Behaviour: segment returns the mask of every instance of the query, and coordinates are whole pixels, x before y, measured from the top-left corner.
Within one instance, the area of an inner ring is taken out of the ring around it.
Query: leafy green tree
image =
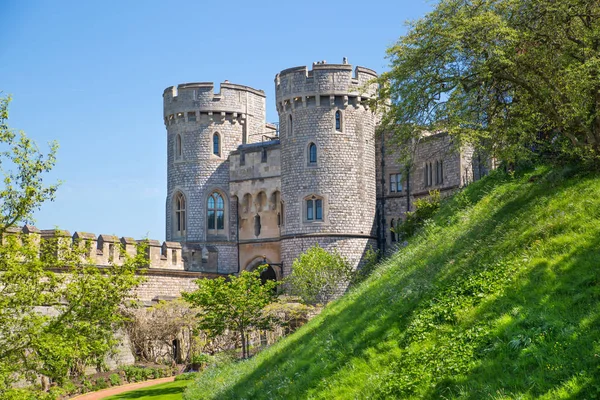
[[[317,244],[294,260],[292,267],[292,272],[286,280],[291,293],[300,297],[302,301],[308,304],[325,304],[332,300],[341,289],[351,281],[353,273],[352,269],[346,259],[339,254],[336,249],[332,254],[325,250]]]
[[[91,252],[90,242],[73,243],[58,232],[50,239],[41,239],[38,234],[26,234],[13,226],[31,220],[32,213],[46,200],[52,200],[57,185],[45,186],[42,175],[51,169],[55,161],[56,144],[51,144],[49,155],[43,155],[32,140],[23,133],[15,134],[7,125],[9,98],[2,98],[0,102],[0,166],[3,179],[0,187],[0,398],[9,396],[11,383],[18,378],[33,378],[42,375],[60,383],[69,374],[81,374],[86,366],[99,366],[117,343],[113,332],[122,325],[124,316],[119,312],[124,300],[139,281],[136,271],[147,263],[142,250],[137,257],[127,257],[122,264],[99,269],[85,256]]]
[[[273,321],[263,311],[267,305],[275,301],[276,297],[275,289],[280,282],[268,280],[262,285],[259,273],[268,266],[264,265],[252,272],[243,271],[237,276],[231,276],[226,279],[222,277],[214,279],[196,279],[198,289],[193,292],[183,293],[183,298],[201,310],[199,314],[200,319],[199,328],[207,331],[214,337],[223,334],[226,330],[238,332],[241,342],[243,357],[247,358],[249,354],[248,332],[252,329],[268,329]]]
[[[388,131],[394,131],[402,141],[419,138],[423,131],[447,131],[455,136],[457,145],[469,143],[485,147],[491,155],[508,161],[531,155],[530,151],[547,145],[552,151],[580,159],[597,161],[600,151],[600,2],[585,0],[441,0],[434,10],[423,18],[411,23],[407,34],[387,50],[392,69],[380,77],[382,99],[387,99],[384,123]]]

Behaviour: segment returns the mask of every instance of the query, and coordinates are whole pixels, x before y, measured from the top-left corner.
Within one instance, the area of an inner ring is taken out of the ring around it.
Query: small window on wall
[[[402,174],[391,174],[390,177],[390,192],[395,192],[399,193],[402,192]]]
[[[292,115],[289,115],[288,122],[288,133],[290,136],[293,135],[293,122]]]
[[[263,148],[261,154],[261,162],[266,164],[268,155],[267,153],[267,149],[265,148]]]
[[[188,122],[195,122],[196,120],[196,113],[194,112],[188,112]]]
[[[213,154],[216,156],[220,157],[221,155],[221,145],[220,136],[218,132],[215,132],[213,135]]]
[[[335,130],[339,132],[343,131],[342,130],[342,114],[340,110],[337,110],[335,113]]]
[[[177,193],[174,198],[175,202],[174,206],[174,234],[177,236],[184,236],[186,228],[186,203],[185,198],[182,193]]]
[[[177,133],[175,140],[175,159],[180,160],[182,157],[182,140],[180,135],[178,134]]]
[[[391,242],[396,242],[395,224],[395,220],[393,219],[391,219],[390,226],[390,230]]]
[[[436,184],[443,184],[443,162],[441,159],[440,161],[436,161]]]
[[[310,143],[309,145],[308,152],[308,161],[309,165],[316,165],[317,163],[317,147],[314,143]]]
[[[313,195],[309,198],[305,200],[306,212],[306,220],[310,222],[317,221],[323,221],[323,199],[317,197]]]

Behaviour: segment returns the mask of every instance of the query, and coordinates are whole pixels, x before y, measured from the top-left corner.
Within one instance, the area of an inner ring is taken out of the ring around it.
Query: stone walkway
[[[168,377],[141,382],[128,384],[111,388],[105,389],[100,391],[83,394],[75,397],[70,400],[96,400],[103,399],[110,396],[155,385],[174,381],[175,376]]]

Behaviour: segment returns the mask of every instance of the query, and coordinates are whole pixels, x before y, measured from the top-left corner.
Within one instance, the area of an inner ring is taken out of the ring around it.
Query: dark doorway
[[[276,281],[277,279],[276,274],[272,266],[269,265],[261,274],[260,276],[262,284],[266,284],[267,280],[271,280]]]

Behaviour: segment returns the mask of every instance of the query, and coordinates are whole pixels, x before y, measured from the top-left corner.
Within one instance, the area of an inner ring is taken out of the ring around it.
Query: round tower
[[[287,69],[276,75],[276,99],[280,122],[281,157],[281,193],[284,206],[284,221],[281,234],[281,249],[285,275],[290,273],[293,259],[316,243],[329,251],[335,248],[355,266],[359,266],[365,252],[371,244],[376,249],[375,222],[376,209],[375,128],[377,118],[366,102],[376,94],[376,85],[369,82],[378,75],[369,69],[342,64],[328,64],[324,63],[314,63],[312,71],[302,67]]]
[[[245,143],[257,132],[262,132],[265,125],[265,95],[263,91],[224,82],[217,93],[213,83],[189,83],[166,88],[163,95],[164,105],[164,121],[167,131],[167,168],[166,233],[167,241],[182,242],[187,269],[224,273],[236,272],[238,267],[237,242],[237,199],[229,197],[229,154],[241,144]]]

